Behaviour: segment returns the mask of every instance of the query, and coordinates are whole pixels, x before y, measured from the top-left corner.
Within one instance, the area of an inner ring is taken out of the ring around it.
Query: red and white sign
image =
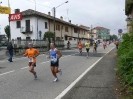
[[[9,16],[9,20],[12,21],[17,21],[22,20],[22,13],[18,13],[14,14],[10,14]]]

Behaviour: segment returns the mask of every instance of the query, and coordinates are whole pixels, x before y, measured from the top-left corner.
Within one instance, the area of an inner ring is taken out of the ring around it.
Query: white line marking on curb
[[[60,99],[64,96],[77,84],[89,71],[100,61],[101,61],[101,59],[105,56],[111,51],[115,48],[113,48],[107,52],[104,56],[99,59],[92,65],[83,73],[73,82],[62,92],[60,92],[62,93],[58,95],[55,99]]]
[[[0,76],[2,76],[8,74],[15,72],[15,70],[14,70],[0,74]]]

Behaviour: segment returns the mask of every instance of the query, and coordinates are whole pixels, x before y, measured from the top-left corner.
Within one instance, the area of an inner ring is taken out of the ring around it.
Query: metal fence
[[[10,42],[12,42],[14,49],[14,54],[17,55],[23,54],[26,49],[28,48],[28,44],[31,43],[33,43],[33,47],[36,48],[41,52],[48,51],[50,46],[49,47],[50,43],[46,40],[13,40]],[[55,42],[57,48],[62,49],[64,48],[64,41],[62,40],[58,41]],[[6,49],[6,47],[8,42],[6,41],[1,41],[1,43],[0,43],[3,48],[4,45]]]

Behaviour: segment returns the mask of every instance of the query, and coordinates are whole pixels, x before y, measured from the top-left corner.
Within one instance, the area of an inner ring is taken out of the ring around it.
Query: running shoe
[[[35,80],[37,80],[37,74],[35,74],[34,77]]]
[[[58,78],[56,78],[52,81],[55,82],[59,81],[58,80]]]

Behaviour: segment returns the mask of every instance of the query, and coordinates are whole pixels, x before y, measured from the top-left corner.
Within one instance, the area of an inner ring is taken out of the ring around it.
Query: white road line
[[[62,57],[61,59],[64,58],[74,55],[78,54],[76,52],[75,54],[67,55]],[[50,61],[43,62],[40,64],[44,64],[51,61],[49,60]]]
[[[15,70],[14,70],[0,74],[0,76],[2,76],[8,74],[15,72]]]
[[[28,58],[26,57],[15,58],[14,56],[13,60],[15,61],[20,60]],[[7,59],[3,59],[5,60],[0,60],[0,64],[1,63],[7,62]],[[67,51],[68,50],[62,50],[62,52],[69,52],[69,50]],[[47,54],[41,54],[38,56],[43,56]],[[74,50],[70,50],[71,51],[76,51]]]
[[[63,58],[69,57],[70,56],[78,54],[76,53],[74,54],[73,54],[62,57]],[[50,62],[50,61],[51,60],[47,61],[41,63],[39,64],[44,64]],[[20,69],[24,70],[22,69],[27,69],[29,67],[24,67]]]
[[[50,61],[44,61],[46,62],[42,62],[41,64],[44,64]]]
[[[22,69],[27,69],[28,67],[29,66],[21,68]]]
[[[22,60],[22,59],[26,59],[26,57],[21,57],[19,58],[13,58],[13,61]],[[5,60],[1,60],[0,63],[8,62],[6,61],[9,59],[3,59]]]
[[[100,61],[101,61],[101,59],[105,56],[111,51],[115,48],[112,48],[112,49],[108,51],[105,55],[98,60],[92,65],[83,73],[73,82],[61,93],[54,99],[60,99],[64,96],[77,84],[89,71]]]

